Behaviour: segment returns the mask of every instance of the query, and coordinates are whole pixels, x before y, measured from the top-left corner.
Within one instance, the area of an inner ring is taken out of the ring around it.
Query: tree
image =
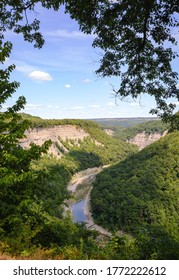
[[[51,141],[46,142],[40,147],[32,143],[29,150],[24,150],[19,143],[19,139],[24,137],[25,130],[29,128],[30,123],[27,121],[22,119],[18,113],[24,106],[26,102],[24,97],[22,95],[14,105],[5,111],[0,113],[0,233],[1,237],[9,236],[7,234],[15,235],[20,233],[21,237],[24,238],[25,228],[24,218],[27,221],[28,213],[27,208],[32,202],[34,195],[34,182],[38,181],[39,174],[32,173],[31,162],[40,158],[41,154],[46,152]],[[11,73],[15,67],[14,65],[10,65],[7,69],[0,69],[0,110],[9,97],[15,92],[19,85],[19,83],[9,81]],[[2,43],[2,35],[0,41],[0,61],[2,65],[9,56],[13,45],[9,42]],[[29,232],[25,235],[30,238]]]
[[[175,98],[179,101],[179,90],[177,87],[178,74],[172,70],[171,62],[178,56],[173,47],[177,44],[174,33],[179,25],[177,17],[179,10],[178,0],[168,1],[170,0],[143,0],[139,1],[127,0],[80,0],[76,1],[70,0],[35,0],[27,1],[11,0],[7,1],[3,0],[0,4],[1,21],[0,22],[0,31],[2,32],[9,29],[17,33],[22,33],[26,41],[33,42],[35,47],[41,48],[44,42],[42,35],[39,31],[40,23],[37,19],[30,23],[28,19],[28,10],[35,10],[35,5],[39,3],[46,8],[52,8],[57,11],[63,3],[65,6],[65,11],[70,14],[72,18],[78,21],[81,30],[88,34],[93,33],[97,36],[93,43],[93,47],[98,47],[102,49],[104,54],[100,61],[100,66],[96,73],[102,76],[115,76],[119,77],[119,88],[114,90],[115,96],[123,99],[129,96],[136,99],[142,95],[147,93],[155,98],[157,107],[151,110],[151,113],[160,115],[165,121],[171,118],[175,107],[175,103],[170,102],[170,98]]]
[[[32,160],[39,159],[42,153],[46,151],[50,143],[48,141],[40,147],[36,145],[32,144],[30,150],[23,150],[18,141],[24,137],[25,137],[25,130],[29,128],[30,122],[26,120],[22,120],[21,116],[17,114],[24,106],[26,103],[25,97],[21,96],[12,107],[7,108],[6,112],[0,113],[0,164],[1,180],[0,185],[4,185],[9,184],[7,178],[11,179],[17,182],[20,178],[25,176],[26,172],[30,171],[30,164]],[[15,69],[15,65],[11,65],[6,69],[0,69],[0,110],[7,99],[15,92],[19,85],[19,83],[9,81],[11,72]],[[9,56],[13,45],[9,42],[4,43],[0,39],[0,61],[2,65],[8,56]]]
[[[21,0],[23,1],[17,0],[2,0],[0,4],[0,33],[2,33],[8,30],[12,30],[13,32],[18,34],[22,33],[25,41],[27,41],[31,43],[34,42],[34,47],[39,48],[43,47],[44,41],[42,34],[39,32],[40,26],[40,21],[35,18],[32,22],[29,21],[28,16],[28,12],[30,11],[34,11],[36,3],[41,3],[42,6],[49,9],[49,8],[53,8],[54,10],[58,10],[60,6],[64,1],[50,0],[51,1],[44,0],[38,1],[40,0]],[[34,14],[35,16],[35,11]]]
[[[93,33],[97,36],[93,43],[93,47],[100,47],[103,51],[103,56],[100,61],[100,68],[95,72],[103,77],[108,76],[115,76],[119,77],[119,88],[114,90],[116,97],[123,99],[129,96],[135,99],[146,93],[154,97],[158,108],[151,110],[151,113],[161,115],[165,121],[171,116],[175,107],[174,103],[168,101],[169,98],[177,98],[179,101],[179,90],[177,87],[177,81],[178,77],[177,73],[172,70],[171,63],[178,55],[173,48],[177,43],[174,33],[179,25],[177,14],[179,11],[178,0],[171,1],[167,0],[160,1],[156,0],[146,0],[138,1],[128,0],[124,1],[118,0],[108,0],[98,1],[84,0],[75,1],[69,0],[66,5],[66,10],[69,11],[72,17],[78,20],[81,30],[86,33]]]

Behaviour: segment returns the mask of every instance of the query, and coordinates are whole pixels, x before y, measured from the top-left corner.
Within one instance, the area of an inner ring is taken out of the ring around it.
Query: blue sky
[[[153,99],[146,95],[142,96],[140,102],[135,102],[129,99],[128,102],[122,102],[118,100],[116,106],[112,89],[112,85],[117,87],[119,80],[115,78],[101,78],[95,75],[95,71],[98,67],[100,58],[100,50],[92,48],[92,44],[94,37],[91,35],[85,35],[79,31],[78,24],[70,19],[69,15],[63,13],[63,7],[59,12],[43,9],[39,6],[36,6],[37,17],[41,22],[41,31],[45,40],[45,44],[41,50],[34,49],[32,44],[23,41],[23,39],[20,35],[16,35],[8,31],[5,37],[13,42],[13,50],[11,55],[5,64],[16,64],[16,69],[12,75],[12,79],[20,82],[21,86],[5,106],[11,106],[20,95],[25,95],[27,102],[24,112],[44,118],[54,118],[58,119],[69,118],[84,118],[143,117],[152,116],[147,113],[156,106]],[[176,60],[173,64],[175,71],[179,71]],[[33,18],[35,15],[32,11],[29,17]],[[177,109],[179,104],[177,101]]]

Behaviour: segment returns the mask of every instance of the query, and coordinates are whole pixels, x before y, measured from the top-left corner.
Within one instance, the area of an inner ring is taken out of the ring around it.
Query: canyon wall
[[[20,145],[24,148],[28,148],[31,142],[38,145],[42,145],[45,141],[50,139],[52,142],[52,144],[49,150],[49,152],[58,157],[61,157],[61,154],[56,144],[57,144],[61,147],[63,147],[64,152],[66,149],[63,145],[60,140],[65,140],[69,139],[76,140],[82,140],[86,137],[90,135],[82,129],[74,125],[57,125],[59,126],[55,126],[44,128],[34,128],[30,129],[25,132],[26,138],[21,139],[20,141]]]
[[[132,139],[131,139],[126,142],[137,145],[138,146],[140,150],[144,148],[149,145],[158,140],[162,137],[164,137],[167,133],[167,131],[163,132],[165,133],[156,133],[146,134],[145,132],[139,133]]]

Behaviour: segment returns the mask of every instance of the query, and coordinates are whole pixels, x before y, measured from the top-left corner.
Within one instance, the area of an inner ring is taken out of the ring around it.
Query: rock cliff
[[[82,140],[86,137],[90,135],[82,129],[74,125],[57,125],[59,126],[55,126],[44,128],[36,128],[30,129],[25,132],[26,138],[21,139],[20,141],[20,145],[24,148],[28,148],[31,142],[38,145],[42,145],[45,141],[51,139],[52,143],[51,148],[50,146],[49,152],[58,157],[62,156],[57,146],[58,145],[63,148],[64,152],[65,150],[67,151],[65,147],[63,145],[60,140],[65,140],[69,139],[78,140]]]
[[[138,146],[140,150],[151,144],[167,134],[167,131],[163,132],[165,133],[156,133],[146,134],[145,132],[139,133],[132,139],[131,139],[126,142],[137,145]]]

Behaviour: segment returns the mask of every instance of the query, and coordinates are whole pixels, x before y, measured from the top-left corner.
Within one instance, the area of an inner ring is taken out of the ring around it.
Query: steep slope
[[[36,144],[38,145],[42,145],[46,140],[50,139],[52,142],[52,144],[49,150],[49,153],[54,155],[58,157],[62,156],[61,155],[60,149],[56,146],[62,147],[65,152],[65,149],[60,140],[64,141],[68,139],[79,141],[77,140],[84,140],[85,137],[89,136],[89,133],[85,132],[84,129],[77,127],[74,125],[57,125],[55,126],[43,127],[39,127],[33,128],[27,131],[26,132],[26,138],[22,139],[21,139],[20,143],[23,148],[28,148],[31,142]]]
[[[45,141],[50,139],[53,142],[49,150],[49,154],[58,158],[66,159],[66,160],[70,161],[76,165],[78,171],[90,167],[104,165],[116,162],[126,158],[128,156],[137,150],[135,147],[127,143],[123,143],[123,141],[116,139],[106,134],[98,125],[91,121],[79,120],[45,120],[38,118],[30,118],[32,121],[32,126],[30,130],[26,131],[26,137],[20,141],[21,147],[28,148],[31,142],[40,145]]]
[[[174,132],[162,138],[144,149],[138,153],[128,158],[122,162],[104,171],[98,175],[91,193],[91,203],[93,215],[96,222],[105,227],[114,230],[119,228],[136,236],[140,233],[144,234],[149,231],[156,229],[155,238],[159,238],[163,235],[163,242],[167,242],[167,240],[171,239],[179,242],[179,154],[179,132]]]
[[[163,131],[165,132],[160,133],[162,132],[156,132],[148,133],[148,134],[145,132],[137,133],[134,137],[134,138],[127,140],[127,142],[135,145],[138,146],[138,147],[140,150],[144,148],[158,140],[162,137],[164,137],[167,133],[167,131]]]
[[[168,126],[169,125],[165,124],[159,120],[152,120],[154,121],[149,121],[135,125],[131,127],[127,128],[119,127],[115,128],[114,137],[135,145],[136,145],[141,149],[153,143],[161,138],[167,134]]]

